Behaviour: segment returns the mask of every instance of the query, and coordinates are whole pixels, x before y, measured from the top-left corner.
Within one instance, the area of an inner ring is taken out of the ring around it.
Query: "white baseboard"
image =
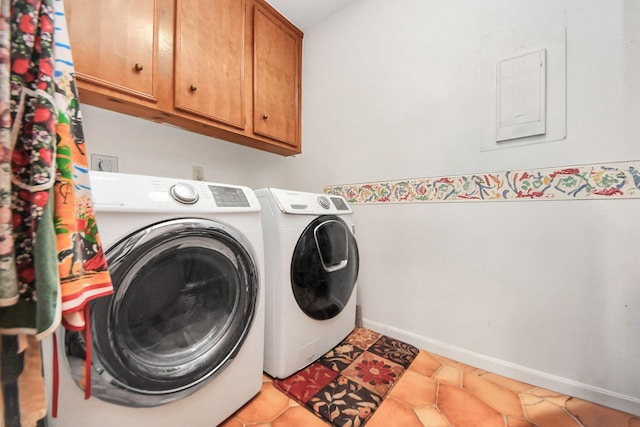
[[[364,327],[394,338],[404,341],[419,348],[484,370],[508,377],[539,387],[585,400],[636,415],[640,415],[640,399],[554,375],[470,351],[438,341],[434,340],[397,328],[373,321],[365,318],[362,323]]]

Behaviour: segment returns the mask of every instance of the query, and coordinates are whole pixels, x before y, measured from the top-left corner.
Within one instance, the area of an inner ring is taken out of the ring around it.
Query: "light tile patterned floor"
[[[574,427],[640,427],[640,418],[579,399],[536,387],[469,366],[422,350],[415,360],[368,422],[365,427]],[[260,393],[223,423],[221,427],[325,427],[329,425],[273,387],[271,378],[265,375]]]

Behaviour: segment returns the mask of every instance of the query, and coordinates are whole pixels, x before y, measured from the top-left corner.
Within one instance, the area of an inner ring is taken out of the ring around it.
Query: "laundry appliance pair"
[[[113,295],[90,302],[91,348],[91,399],[85,400],[82,388],[87,347],[83,334],[61,329],[58,333],[57,358],[60,363],[56,418],[49,417],[50,427],[99,427],[115,425],[145,427],[188,425],[193,427],[217,425],[251,399],[261,388],[263,370],[275,377],[284,378],[318,358],[348,334],[355,324],[355,295],[359,261],[350,208],[342,197],[273,189],[252,190],[245,186],[92,171],[90,175],[96,218],[114,286]],[[49,402],[53,402],[53,342],[49,339],[42,345]]]

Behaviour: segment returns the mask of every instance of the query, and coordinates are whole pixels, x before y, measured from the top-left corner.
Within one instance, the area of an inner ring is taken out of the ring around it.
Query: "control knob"
[[[199,195],[196,189],[192,185],[183,183],[179,183],[174,185],[170,188],[170,193],[173,198],[177,201],[184,204],[195,204],[199,199]]]
[[[317,200],[321,207],[325,209],[329,209],[331,205],[330,206],[330,202],[327,197],[323,196],[319,196],[317,199]]]

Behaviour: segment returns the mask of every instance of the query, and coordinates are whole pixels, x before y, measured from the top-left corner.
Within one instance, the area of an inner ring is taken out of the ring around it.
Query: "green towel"
[[[36,279],[36,287],[37,291],[36,298],[20,298],[15,305],[7,307],[0,307],[0,334],[16,334],[20,333],[33,334],[41,338],[54,330],[60,322],[60,305],[59,280],[57,264],[56,238],[53,220],[53,203],[52,190],[49,190],[49,199],[35,234],[36,238],[34,242],[34,264]]]

